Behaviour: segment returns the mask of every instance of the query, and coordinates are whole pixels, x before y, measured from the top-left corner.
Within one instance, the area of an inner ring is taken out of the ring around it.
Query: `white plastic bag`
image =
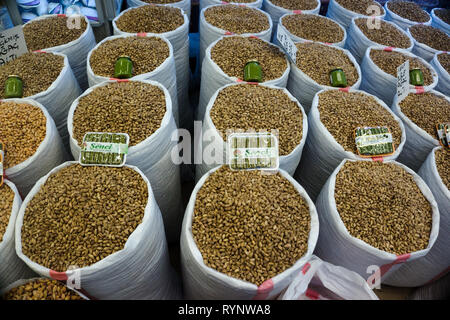
[[[430,135],[424,130],[411,121],[405,114],[401,112],[398,102],[398,98],[395,96],[392,108],[393,112],[402,120],[406,131],[406,142],[404,146],[404,150],[400,155],[397,160],[417,172],[431,151],[437,146],[439,146],[439,141],[434,137]],[[434,90],[430,92],[444,98],[450,102],[450,98]]]
[[[292,10],[281,7],[274,4],[269,0],[263,0],[263,10],[267,12],[270,16],[273,22],[273,31],[275,32],[282,16],[286,14],[299,13],[315,14],[319,14],[321,3],[319,0],[316,0],[316,6],[314,9],[308,10]]]
[[[86,70],[86,58],[90,50],[97,44],[94,35],[93,30],[88,20],[85,16],[77,15],[72,15],[68,17],[72,23],[73,20],[74,25],[77,18],[85,20],[88,26],[78,39],[72,41],[66,44],[43,49],[44,51],[61,53],[67,56],[68,59],[73,72],[81,88],[85,90],[88,86]],[[47,15],[40,16],[27,23],[28,24],[36,21],[58,16],[60,16],[55,14]]]
[[[200,38],[200,42],[199,61],[200,65],[203,60],[205,53],[206,49],[211,43],[225,35],[231,34],[228,30],[224,30],[212,25],[206,21],[205,14],[205,10],[211,7],[219,6],[221,5],[214,5],[203,8],[200,14],[199,26]],[[261,32],[253,34],[254,35],[262,39],[270,42],[271,38],[272,28],[272,21],[269,15],[265,12],[259,9],[253,8],[266,16],[269,22],[269,28]],[[245,35],[253,35],[248,33],[247,33],[241,35]]]
[[[344,159],[329,178],[321,191],[316,203],[321,228],[319,238],[315,252],[316,255],[327,262],[344,267],[357,273],[371,283],[375,284],[377,280],[370,265],[379,267],[379,274],[381,283],[385,283],[385,280],[395,273],[400,268],[402,263],[420,259],[427,255],[437,238],[439,227],[439,211],[433,195],[428,187],[422,179],[413,171],[400,163],[393,161],[388,161],[405,169],[408,173],[412,174],[414,180],[424,196],[429,202],[432,208],[432,226],[428,245],[426,249],[400,255],[395,254],[380,250],[355,237],[351,236],[344,224],[337,209],[334,196],[336,177],[340,170],[347,161],[354,161],[352,160]],[[400,286],[410,286],[415,276],[411,278],[405,279],[396,283]]]
[[[283,15],[280,19],[278,25],[277,23],[277,28],[282,28],[291,39],[295,42],[307,42],[311,40],[301,38],[291,33],[283,24],[283,18],[287,16],[297,14],[295,13],[288,13]],[[347,32],[344,27],[343,27],[338,23],[329,18],[323,16],[319,16],[324,19],[328,19],[336,23],[342,31],[344,35],[343,39],[339,42],[335,43],[331,43],[331,45],[338,47],[344,48],[345,43],[347,38]],[[279,43],[276,37],[277,36],[274,36],[273,41],[273,43],[279,45]],[[276,32],[277,30],[274,26],[274,31]]]
[[[224,1],[220,0],[199,0],[200,3],[199,8],[200,12],[204,8],[211,5],[224,4],[229,4],[244,5],[250,7],[257,8],[261,8],[263,4],[263,0],[255,0],[243,3],[242,2],[236,3],[231,0]]]
[[[293,177],[305,188],[312,199],[315,200],[326,181],[335,169],[344,159],[359,160],[365,159],[351,152],[345,150],[334,138],[321,121],[318,106],[320,93],[335,89],[328,89],[320,91],[315,95],[310,113],[308,115],[308,135],[302,155],[301,161]],[[385,157],[385,160],[395,160],[402,152],[406,139],[405,129],[399,117],[396,116],[385,103],[376,97],[362,91],[352,89],[348,92],[356,92],[371,96],[386,110],[390,113],[399,124],[402,134],[400,144],[396,149],[393,155]]]
[[[216,92],[210,100],[208,105],[203,123],[202,132],[205,133],[210,130],[213,132],[212,141],[204,141],[203,139],[198,142],[202,144],[196,149],[201,152],[206,149],[223,150],[222,152],[223,158],[221,163],[208,164],[204,162],[201,164],[196,165],[196,182],[206,173],[218,165],[227,163],[227,145],[215,127],[213,122],[210,116],[210,112],[219,93],[225,88],[231,86],[238,85],[240,84],[229,84],[222,87],[218,90]],[[296,102],[302,113],[302,137],[300,142],[289,155],[280,156],[279,163],[280,168],[292,176],[294,173],[300,161],[303,148],[304,147],[308,131],[308,125],[307,116],[299,102],[284,88],[275,87],[274,85],[260,84],[263,86],[282,90],[291,100]],[[203,159],[203,157],[196,157]]]
[[[394,286],[407,283],[406,286],[411,287],[416,287],[421,286],[450,271],[450,235],[448,231],[450,230],[450,192],[442,180],[437,169],[435,159],[435,152],[443,147],[436,147],[431,151],[426,160],[421,167],[418,173],[424,180],[427,184],[432,192],[439,208],[440,222],[440,226],[438,236],[433,246],[425,257],[410,262],[406,262],[394,275],[386,280],[386,284]]]
[[[45,107],[39,103],[30,99],[6,99],[5,102],[24,103],[38,107],[42,112],[46,120],[46,132],[45,137],[33,155],[24,161],[12,167],[6,169],[5,172],[6,176],[15,184],[21,195],[25,197],[37,181],[55,167],[62,163],[67,156],[60,136],[53,120]]]
[[[356,273],[347,269],[324,261],[312,254],[311,259],[304,265],[302,269],[294,279],[287,289],[280,295],[279,300],[379,300],[376,295],[369,286],[365,279]]]
[[[26,278],[28,279],[23,278],[19,279],[16,281],[15,281],[8,286],[2,290],[0,290],[0,299],[7,293],[13,289],[17,287],[21,286],[30,282],[37,281],[37,280],[46,279],[44,278],[39,278],[35,277],[37,278]],[[67,290],[71,290],[75,292],[81,297],[85,300],[89,300],[90,299],[76,289],[73,289],[66,286],[67,288]]]
[[[412,38],[414,42],[414,46],[411,52],[429,62],[431,62],[431,61],[435,55],[439,50],[432,48],[427,45],[416,40],[412,35],[410,31],[410,28],[406,29],[408,34]]]
[[[74,277],[77,273],[80,277],[81,291],[86,292],[89,297],[112,300],[120,299],[124,300],[131,299],[176,299],[180,296],[174,273],[170,265],[167,245],[161,213],[153,195],[152,188],[146,177],[137,167],[125,165],[139,173],[146,183],[148,190],[148,201],[142,222],[131,234],[125,244],[124,248],[89,266],[63,272],[57,272],[49,269],[29,259],[22,251],[22,243],[21,232],[25,211],[29,203],[38,192],[42,186],[51,175],[66,167],[78,163],[70,160],[55,168],[47,175],[39,180],[25,199],[21,207],[16,221],[15,234],[16,253],[31,269],[41,276],[63,281]]]
[[[166,39],[157,35],[151,35],[149,34],[146,36],[157,37],[164,41],[169,46],[169,55],[163,63],[151,72],[137,75],[129,79],[135,80],[152,80],[161,83],[169,92],[172,99],[172,111],[177,124],[179,119],[179,114],[177,92],[177,84],[174,80],[176,76],[175,73],[175,62],[173,54],[173,48],[169,41]],[[90,65],[90,58],[93,52],[105,42],[120,38],[135,37],[137,35],[117,35],[115,36],[107,37],[97,44],[89,53],[87,59],[87,70],[89,85],[90,87],[111,79],[111,78],[94,74],[94,73]]]
[[[293,62],[290,62],[291,66],[291,71],[289,75],[289,81],[288,79],[287,89],[291,92],[294,97],[296,97],[304,108],[308,115],[311,108],[312,102],[317,92],[324,89],[331,89],[335,87],[319,84],[311,78],[294,64]],[[362,79],[361,70],[359,65],[356,60],[348,50],[338,47],[333,47],[338,50],[343,51],[349,58],[356,69],[358,74],[358,80],[350,87],[353,89],[357,89],[360,87]]]
[[[189,19],[190,19],[191,13],[191,1],[189,0],[180,0],[180,1],[169,3],[164,4],[158,3],[158,5],[164,5],[173,7],[177,7],[183,10],[186,14]],[[127,0],[127,7],[130,8],[141,6],[150,4],[148,3],[150,2],[146,2],[138,0]]]
[[[184,21],[182,25],[175,30],[163,33],[144,33],[138,35],[154,36],[162,37],[168,40],[171,44],[173,49],[173,53],[176,75],[176,83],[175,92],[177,93],[177,106],[174,105],[174,110],[178,110],[178,116],[175,117],[177,124],[181,124],[186,125],[186,121],[192,116],[192,111],[190,107],[188,91],[189,91],[190,70],[189,63],[189,17],[182,11]],[[167,81],[161,81],[160,79],[152,78],[145,78],[161,82],[171,93],[171,86],[175,85],[172,72],[165,71]],[[119,18],[126,12],[134,8],[130,8],[125,10],[112,21],[113,29],[115,35],[136,35],[138,34],[127,33],[122,31],[118,28],[116,23]],[[173,104],[176,100],[173,96]]]
[[[448,34],[450,35],[450,25],[445,22],[435,14],[435,11],[443,8],[435,8],[431,10],[431,14],[432,20],[431,25],[442,30]]]
[[[442,53],[446,54],[450,54],[450,53],[445,53],[442,51],[438,51],[434,56],[430,63],[434,68],[437,73],[438,77],[438,83],[435,89],[443,93],[444,94],[449,95],[450,93],[450,74],[443,67],[439,61],[437,56]]]
[[[345,28],[349,27],[353,18],[356,17],[366,17],[375,13],[369,7],[368,10],[367,15],[360,14],[349,10],[340,5],[336,0],[330,0],[329,3],[327,12],[326,16],[334,20],[340,24]],[[383,19],[386,15],[385,10],[382,14],[377,16]]]
[[[165,97],[166,111],[159,127],[153,134],[134,146],[129,147],[127,157],[127,164],[134,165],[138,167],[146,176],[150,183],[157,203],[161,211],[164,222],[167,237],[170,243],[178,240],[180,232],[182,219],[182,204],[179,166],[175,164],[171,160],[171,150],[176,147],[176,141],[171,141],[171,135],[176,129],[175,123],[171,109],[172,105],[170,96],[166,88],[159,83],[153,81],[143,80],[131,80],[138,81],[156,86],[164,91]],[[78,160],[81,149],[78,142],[73,135],[73,117],[76,109],[81,98],[89,94],[95,89],[116,81],[105,81],[88,89],[79,98],[75,100],[70,109],[67,123],[70,136],[70,146],[74,159]]]
[[[8,225],[2,238],[0,238],[0,291],[15,281],[23,277],[30,277],[34,275],[32,271],[16,254],[14,240],[15,242],[15,223],[22,201],[18,191],[13,183],[5,179],[4,180],[4,184],[1,188],[9,188],[15,193],[11,213],[9,219]]]
[[[69,64],[68,58],[64,54],[53,52],[40,51],[34,54],[52,54],[64,57],[64,65],[58,77],[47,90],[43,91],[31,96],[26,97],[27,99],[31,99],[42,104],[47,110],[53,119],[63,142],[65,148],[68,149],[69,138],[68,136],[66,123],[68,111],[72,102],[81,94],[81,90],[77,81]]]
[[[366,51],[361,65],[361,69],[363,77],[360,88],[363,90],[375,95],[381,99],[388,105],[392,105],[394,97],[397,91],[397,77],[385,72],[374,63],[370,57],[370,51],[375,49],[378,50],[383,50],[400,52],[410,57],[418,58],[430,71],[434,81],[429,85],[418,88],[410,84],[410,91],[419,92],[423,91],[427,92],[432,90],[438,84],[438,77],[436,72],[432,66],[428,62],[406,50],[395,48],[391,48],[380,46],[371,46]]]
[[[382,46],[382,44],[377,43],[369,39],[361,30],[356,24],[355,21],[359,17],[353,18],[348,30],[348,37],[345,46],[352,54],[360,65],[362,61],[366,51],[368,47],[373,46]],[[413,50],[414,40],[411,36],[409,32],[406,32],[395,24],[391,22],[385,21],[381,20],[387,23],[409,38],[410,46],[404,50],[410,51]]]
[[[393,12],[388,8],[388,3],[391,1],[387,1],[384,6],[385,12],[386,10],[386,15],[385,20],[394,22],[396,24],[401,28],[406,31],[410,26],[417,24],[431,25],[431,20],[432,22],[431,16],[429,16],[429,20],[425,23],[421,23],[409,20],[402,17]]]
[[[203,59],[201,76],[202,80],[200,84],[200,92],[199,103],[196,116],[196,120],[203,120],[206,112],[206,108],[211,98],[217,90],[227,84],[241,82],[243,81],[235,77],[231,77],[224,73],[222,69],[211,59],[211,50],[215,45],[216,43],[225,38],[225,35],[209,45],[209,46],[206,50],[205,58]],[[286,62],[287,66],[286,69],[280,78],[275,79],[264,82],[264,84],[273,85],[279,87],[286,87],[290,70],[290,65],[286,57]],[[230,53],[230,58],[232,58],[232,53]],[[250,38],[254,36],[246,36]],[[279,48],[280,51],[283,51]]]
[[[220,166],[211,170],[201,178],[195,187],[186,210],[183,222],[181,238],[181,260],[185,297],[188,299],[231,299],[235,300],[250,299],[258,299],[263,300],[276,298],[281,291],[287,287],[294,277],[302,267],[310,258],[314,250],[318,235],[319,230],[319,226],[317,214],[314,204],[309,197],[305,190],[285,171],[279,170],[280,174],[290,182],[300,194],[307,203],[310,211],[311,219],[311,225],[308,242],[308,249],[304,256],[297,261],[293,266],[258,286],[243,280],[231,277],[205,265],[201,254],[192,235],[192,223],[196,198],[198,192],[210,174],[220,168]]]

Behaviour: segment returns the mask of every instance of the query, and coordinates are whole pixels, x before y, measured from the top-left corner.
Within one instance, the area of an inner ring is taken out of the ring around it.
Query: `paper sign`
[[[228,136],[228,164],[232,170],[254,170],[258,169],[265,170],[277,170],[279,166],[279,162],[278,141],[275,135],[268,133],[233,133]]]
[[[397,68],[397,94],[398,100],[399,102],[403,100],[409,93],[410,80],[409,71],[409,60],[406,60],[404,63]]]
[[[0,66],[1,66],[10,61],[11,61],[28,52],[28,49],[25,40],[23,31],[22,26],[16,26],[16,27],[2,31],[0,34]]]
[[[358,127],[355,131],[355,141],[357,148],[358,155],[362,157],[386,156],[394,153],[395,149],[393,143],[393,139],[392,135],[390,131],[387,127]]]
[[[283,27],[279,26],[278,25],[277,32],[277,39],[280,44],[288,56],[292,61],[292,62],[296,63],[296,59],[297,49],[296,45],[286,32]]]
[[[80,164],[84,166],[93,166],[97,165],[101,166],[120,167],[124,165],[126,161],[126,156],[128,152],[129,136],[125,133],[101,133],[89,132],[91,133],[86,133],[84,137],[79,160]]]

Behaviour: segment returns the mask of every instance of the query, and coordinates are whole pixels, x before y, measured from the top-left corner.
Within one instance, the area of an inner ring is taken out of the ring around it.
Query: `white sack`
[[[334,138],[321,121],[318,106],[320,93],[330,90],[331,89],[319,91],[314,98],[311,110],[308,116],[308,135],[300,164],[295,172],[294,177],[307,191],[313,200],[315,200],[326,181],[335,169],[344,159],[359,160],[363,160],[364,158],[345,150]],[[350,92],[358,92],[372,97],[386,110],[390,113],[399,124],[402,134],[400,144],[396,149],[393,155],[388,156],[383,159],[388,160],[395,160],[402,152],[407,136],[403,124],[400,120],[385,103],[376,97],[359,90],[350,90]]]
[[[179,115],[177,93],[177,84],[174,80],[176,76],[175,73],[175,63],[172,46],[168,40],[160,36],[147,34],[148,36],[157,37],[164,41],[169,46],[169,55],[163,63],[151,72],[137,75],[136,75],[129,79],[136,80],[152,80],[161,83],[169,92],[172,99],[172,107],[173,115],[177,124],[179,119]],[[136,35],[124,35],[117,35],[105,38],[100,42],[89,52],[87,60],[87,70],[89,85],[90,87],[111,79],[112,78],[96,75],[93,71],[90,65],[90,58],[93,52],[105,42],[120,38],[135,37]]]
[[[386,47],[378,46],[371,46],[366,50],[365,55],[361,64],[361,68],[363,77],[360,89],[375,95],[384,101],[388,105],[392,105],[394,96],[396,96],[397,82],[397,77],[385,72],[374,63],[370,57],[370,51],[373,49],[386,49]],[[433,80],[432,84],[425,86],[419,88],[419,91],[423,91],[427,92],[432,90],[438,83],[438,77],[436,72],[432,66],[428,62],[406,50],[395,48],[389,50],[403,53],[407,56],[417,58],[430,70]],[[416,86],[410,85],[410,91],[416,91]]]
[[[13,183],[5,179],[4,180],[4,185],[0,188],[11,188],[15,195],[9,220],[8,225],[2,238],[0,238],[0,291],[15,281],[23,277],[32,277],[34,274],[20,258],[16,255],[15,246],[15,238],[14,234],[15,230],[15,223],[22,201],[18,191]]]
[[[316,0],[316,6],[314,9],[308,10],[292,10],[281,7],[274,4],[269,0],[263,0],[263,10],[267,12],[270,16],[273,22],[273,31],[275,32],[282,16],[286,14],[297,13],[315,14],[319,14],[321,3],[319,0]]]
[[[408,35],[412,38],[414,42],[414,46],[412,50],[412,53],[422,58],[428,62],[431,62],[434,56],[439,50],[433,48],[427,45],[416,40],[412,35],[410,31],[410,27],[407,30]]]
[[[68,22],[72,23],[76,26],[76,18],[84,19],[87,24],[87,28],[78,39],[72,41],[66,44],[43,49],[44,51],[61,53],[67,56],[71,67],[76,78],[81,88],[84,90],[88,88],[88,84],[86,70],[86,59],[89,52],[96,44],[96,42],[93,31],[88,19],[84,16],[80,15],[70,15]],[[36,21],[58,16],[59,15],[54,14],[50,15],[39,16],[26,24],[28,24]]]
[[[319,84],[311,78],[294,64],[293,62],[290,62],[291,66],[291,71],[289,75],[289,81],[288,79],[287,89],[291,92],[294,97],[296,97],[304,108],[306,113],[309,114],[314,97],[317,92],[324,89],[332,89],[335,87],[324,85]],[[358,89],[360,87],[362,80],[361,70],[359,65],[356,60],[348,50],[338,47],[333,47],[338,50],[343,51],[349,58],[356,69],[358,74],[358,80],[350,88],[354,89]]]
[[[196,182],[206,173],[218,165],[225,164],[227,163],[227,145],[215,127],[210,115],[211,110],[218,95],[223,89],[230,86],[238,85],[240,84],[229,84],[222,87],[218,90],[216,92],[210,100],[203,123],[202,132],[204,134],[210,130],[213,132],[212,141],[210,141],[210,136],[203,137],[209,140],[207,141],[203,139],[198,143],[202,144],[196,149],[200,152],[203,152],[206,148],[216,150],[222,150],[222,162],[220,163],[207,164],[204,158],[200,155],[196,158],[204,160],[201,164],[197,164],[195,169],[196,177]],[[300,109],[302,114],[302,137],[300,142],[289,155],[279,156],[279,167],[290,175],[293,175],[300,161],[303,148],[304,147],[308,131],[308,125],[307,116],[303,108],[297,100],[284,88],[276,87],[272,85],[262,84],[262,86],[282,90],[290,99],[295,102]],[[270,129],[277,129],[275,128],[267,128]]]
[[[60,136],[53,120],[45,107],[36,101],[27,98],[25,99],[8,99],[2,100],[6,102],[24,103],[40,108],[46,120],[46,132],[45,137],[33,155],[24,161],[12,167],[6,169],[5,172],[6,176],[14,183],[22,196],[26,196],[37,181],[55,167],[64,162],[67,155]]]
[[[224,73],[222,69],[211,59],[211,50],[215,45],[216,43],[226,37],[224,36],[210,44],[206,51],[205,58],[203,59],[201,75],[202,80],[200,84],[200,92],[199,103],[197,111],[196,119],[200,120],[204,119],[206,108],[211,98],[217,90],[227,84],[241,82],[242,80],[235,77],[231,77]],[[280,78],[275,79],[263,82],[265,84],[273,85],[279,87],[286,87],[290,70],[290,64],[286,57],[286,63],[287,65],[286,69]],[[230,58],[232,58],[232,53],[230,53]],[[278,46],[279,50],[284,53]]]
[[[369,286],[365,279],[356,273],[347,269],[324,261],[312,254],[311,259],[307,262],[286,290],[280,295],[279,300],[379,300],[376,295]]]
[[[403,122],[406,132],[406,142],[404,146],[404,150],[398,158],[398,161],[404,164],[413,170],[417,172],[431,151],[437,146],[439,146],[439,142],[434,136],[430,136],[427,132],[419,127],[414,123],[403,113],[401,111],[399,106],[397,97],[395,97],[393,102],[392,109],[395,113]],[[450,102],[450,98],[434,90],[430,92],[444,98]]]
[[[199,26],[200,40],[199,63],[201,64],[203,60],[206,50],[211,43],[225,35],[232,34],[227,30],[221,29],[207,22],[205,16],[205,12],[208,8],[222,5],[214,5],[203,8],[200,14]],[[250,33],[241,34],[245,36],[250,35],[254,35],[260,38],[269,42],[271,41],[272,27],[273,29],[272,21],[269,15],[265,12],[257,8],[253,8],[266,16],[269,22],[269,28],[261,32],[252,34]]]
[[[76,269],[80,276],[82,290],[92,297],[98,299],[119,300],[156,299],[178,299],[179,293],[174,273],[170,265],[166,239],[160,210],[154,198],[151,185],[145,176],[137,167],[126,165],[140,174],[146,183],[148,190],[148,201],[142,222],[131,234],[125,244],[124,248],[89,266]],[[18,256],[34,271],[41,276],[59,280],[63,280],[76,274],[74,270],[69,270],[65,272],[57,272],[49,269],[29,259],[22,251],[22,243],[21,232],[25,211],[29,203],[38,192],[50,176],[60,170],[78,162],[70,161],[55,168],[47,175],[39,180],[25,199],[20,209],[16,222],[15,231],[16,251]]]
[[[438,9],[442,9],[440,8],[435,8],[431,10],[431,14],[432,20],[431,24],[432,26],[440,29],[450,35],[450,25],[446,23],[434,13]]]
[[[287,13],[282,16],[279,21],[277,28],[282,28],[291,39],[295,42],[306,42],[310,41],[310,40],[299,37],[290,32],[283,24],[281,20],[285,17],[296,13]],[[343,39],[339,42],[335,43],[331,43],[331,45],[338,47],[344,48],[345,43],[347,38],[347,32],[343,26],[329,18],[323,16],[319,16],[324,19],[328,19],[336,23],[342,31],[343,31],[344,35]],[[275,36],[274,35],[273,42],[273,43],[279,45],[279,43]],[[274,26],[274,31],[278,30]]]
[[[409,287],[416,287],[421,286],[450,270],[450,236],[449,232],[450,228],[450,192],[437,171],[435,160],[435,151],[443,147],[436,147],[431,152],[421,167],[418,173],[425,181],[433,194],[439,208],[440,222],[440,226],[438,236],[435,243],[426,256],[410,262],[406,262],[395,274],[387,279],[385,283],[391,285],[398,286],[404,284]]]
[[[159,83],[147,80],[134,80],[156,86],[164,91],[165,97],[166,111],[162,120],[159,128],[150,136],[136,145],[129,147],[126,162],[131,165],[137,166],[145,175],[151,184],[154,195],[162,214],[167,237],[170,243],[176,241],[179,237],[182,219],[182,206],[180,176],[179,166],[173,163],[171,159],[171,150],[176,147],[176,142],[171,140],[172,133],[176,130],[176,126],[172,113],[172,105],[170,96],[166,88]],[[81,98],[89,94],[96,88],[104,86],[115,81],[106,81],[90,88],[74,101],[70,109],[67,123],[70,136],[70,146],[72,154],[75,160],[79,159],[81,149],[78,142],[73,135],[73,116]]]
[[[439,91],[444,94],[449,95],[450,95],[450,75],[447,71],[447,70],[443,68],[437,57],[440,54],[444,52],[442,51],[438,51],[434,56],[430,63],[433,67],[437,73],[438,77],[438,83],[436,87],[435,86],[435,90]],[[450,54],[450,53],[446,53],[446,54]]]
[[[391,1],[387,1],[384,5],[384,8],[386,12],[386,16],[384,20],[391,21],[396,24],[401,28],[406,31],[410,26],[417,24],[431,25],[431,16],[429,16],[429,20],[425,23],[421,23],[409,20],[402,17],[393,12],[388,8],[388,3]]]
[[[229,4],[244,5],[250,7],[257,8],[261,8],[263,4],[263,0],[257,0],[251,1],[244,3],[236,3],[231,0],[232,1],[212,0],[199,0],[199,8],[200,12],[204,8],[211,5],[224,4],[224,3]]]
[[[320,258],[330,263],[344,267],[357,273],[365,279],[369,279],[374,270],[368,271],[368,266],[379,266],[381,283],[385,283],[385,280],[393,274],[400,268],[402,263],[408,262],[419,259],[427,255],[437,238],[439,227],[439,211],[433,195],[428,187],[422,179],[413,171],[400,163],[393,161],[388,161],[400,166],[413,176],[414,180],[424,196],[429,202],[432,208],[432,227],[429,242],[426,249],[413,252],[402,255],[398,255],[378,249],[355,237],[351,236],[340,217],[334,197],[336,177],[346,161],[353,161],[353,160],[344,159],[326,182],[316,202],[317,209],[320,221],[320,234],[315,253]],[[407,281],[398,281],[397,285],[402,286],[409,286],[416,275],[411,278],[403,279]]]
[[[46,278],[41,278],[35,277],[37,278],[26,278],[28,279],[23,278],[19,279],[16,281],[15,281],[8,286],[2,290],[0,290],[0,299],[7,293],[13,289],[17,287],[21,286],[30,282],[33,282],[38,280],[45,279]],[[66,286],[67,288],[67,290],[71,290],[75,292],[81,297],[85,300],[89,300],[89,298],[82,294],[82,293],[75,289],[70,288]]]
[[[191,115],[192,111],[190,107],[188,94],[189,88],[190,73],[189,58],[189,17],[182,11],[182,13],[184,20],[183,24],[175,30],[163,33],[148,33],[140,34],[141,35],[161,37],[167,39],[172,46],[172,54],[174,58],[176,77],[176,86],[175,91],[178,95],[172,96],[174,105],[174,111],[179,109],[178,116],[175,117],[176,123],[186,125],[186,121]],[[173,73],[166,70],[165,80],[154,78],[144,78],[160,82],[171,92],[171,86],[175,85]],[[137,35],[137,34],[127,33],[120,30],[117,26],[116,22],[122,14],[134,8],[130,8],[125,10],[112,21],[113,29],[115,35]],[[176,101],[177,103],[176,109],[175,106]]]
[[[43,91],[31,96],[25,98],[34,100],[42,104],[47,110],[53,119],[63,142],[64,147],[68,149],[69,140],[66,123],[68,111],[72,102],[81,94],[81,90],[77,81],[69,64],[68,58],[64,54],[53,52],[48,52],[52,54],[64,57],[64,65],[58,77],[47,90]],[[41,53],[45,53],[47,51],[40,51]]]
[[[368,47],[373,46],[382,46],[382,44],[377,43],[369,39],[361,30],[356,24],[355,21],[357,18],[353,18],[348,30],[348,37],[345,46],[352,54],[360,65],[364,57],[366,51]],[[409,33],[406,32],[395,24],[388,21],[383,21],[389,24],[403,34],[408,37],[410,42],[410,46],[404,50],[410,51],[413,50],[414,40]]]
[[[351,25],[352,18],[357,17],[365,17],[369,16],[374,13],[370,9],[366,16],[365,15],[351,11],[343,7],[335,0],[330,0],[329,3],[327,12],[326,16],[334,20],[340,24],[345,28],[347,28]],[[377,17],[384,19],[386,12],[383,12],[383,14]]]
[[[192,235],[192,223],[196,198],[198,192],[210,174],[220,168],[220,166],[211,170],[201,178],[195,187],[186,210],[183,222],[180,247],[182,271],[185,299],[205,299],[209,300],[226,299],[240,300],[257,299],[263,300],[276,298],[280,292],[288,286],[302,267],[310,258],[314,250],[319,231],[319,226],[317,213],[313,203],[304,189],[285,171],[279,170],[280,174],[292,183],[295,188],[307,203],[310,210],[311,220],[311,227],[309,235],[307,252],[294,265],[271,279],[267,280],[259,286],[243,280],[231,277],[205,265],[201,254]]]
[[[181,0],[176,2],[164,4],[158,3],[158,5],[163,5],[167,6],[176,7],[182,9],[189,19],[190,19],[191,13],[191,1],[189,0]],[[127,0],[127,7],[130,8],[137,7],[150,4],[146,2],[138,0]]]

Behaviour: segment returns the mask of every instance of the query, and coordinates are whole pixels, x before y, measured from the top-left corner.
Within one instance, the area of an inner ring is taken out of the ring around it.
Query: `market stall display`
[[[446,52],[437,52],[433,58],[430,63],[436,71],[438,75],[438,83],[435,89],[447,95],[450,91],[450,53]]]
[[[375,16],[384,19],[386,13],[384,8],[377,2],[373,0],[330,0],[328,5],[327,16],[340,24],[346,28],[350,26],[351,22],[354,17]]]
[[[433,59],[434,55],[439,51],[450,51],[450,36],[443,31],[437,28],[431,26],[423,25],[415,25],[408,28],[408,33],[414,40],[414,46],[412,51],[413,53],[429,62]]]

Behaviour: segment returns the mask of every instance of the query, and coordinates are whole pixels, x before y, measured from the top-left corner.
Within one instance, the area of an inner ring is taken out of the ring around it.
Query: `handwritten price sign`
[[[277,39],[278,41],[281,45],[284,50],[292,61],[292,62],[296,63],[296,60],[297,48],[292,40],[286,32],[281,26],[278,26],[277,35]]]
[[[17,26],[10,29],[5,30],[0,33],[0,66],[1,66],[10,61],[15,59],[20,56],[28,52],[22,28],[22,26]]]
[[[404,63],[397,68],[397,91],[398,101],[400,101],[404,99],[409,93],[410,78],[409,73],[409,60],[406,60]]]

